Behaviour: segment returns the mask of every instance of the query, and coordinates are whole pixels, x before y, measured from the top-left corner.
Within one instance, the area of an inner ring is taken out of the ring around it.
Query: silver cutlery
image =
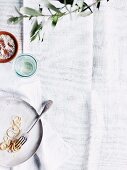
[[[15,145],[16,148],[21,148],[23,144],[24,145],[25,144],[28,138],[28,135],[29,133],[40,119],[44,112],[46,112],[50,107],[53,103],[53,101],[51,100],[47,100],[49,101],[45,101],[43,104],[43,109],[40,115],[38,115],[38,116],[32,123],[27,131],[20,137],[18,137],[20,138],[16,140]]]

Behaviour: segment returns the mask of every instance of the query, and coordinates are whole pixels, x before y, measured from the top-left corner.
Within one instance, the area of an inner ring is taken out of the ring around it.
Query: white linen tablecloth
[[[127,137],[127,28],[127,0],[111,0],[109,3],[103,2],[99,11],[97,9],[94,15],[94,20],[93,29],[94,27],[93,37],[94,41],[93,46],[93,69],[91,101],[91,134],[90,132],[91,140],[90,142],[88,168],[90,170],[127,170],[127,147],[126,143]]]
[[[105,0],[101,5],[100,10],[95,9],[94,14],[85,18],[79,17],[73,18],[71,21],[69,17],[66,17],[60,21],[54,30],[49,29],[46,32],[45,38],[43,43],[35,42],[30,44],[28,38],[28,27],[30,26],[25,27],[26,21],[24,22],[24,26],[7,26],[5,21],[10,13],[6,9],[9,7],[12,13],[14,4],[18,7],[22,5],[21,1],[11,0],[1,0],[0,3],[0,21],[1,25],[0,29],[8,30],[15,34],[23,44],[23,47],[21,42],[20,47],[24,52],[31,53],[37,58],[39,64],[39,68],[36,75],[41,83],[41,88],[43,95],[46,99],[50,98],[55,102],[51,112],[45,116],[45,120],[50,123],[51,127],[61,136],[61,139],[77,154],[74,154],[61,165],[54,170],[127,170],[127,147],[126,143],[127,135],[127,66],[127,59],[126,55],[127,51],[127,0],[111,0],[107,3]],[[11,64],[0,64],[0,74],[4,74],[4,69],[11,69]],[[38,7],[36,1],[32,0],[24,0],[24,5],[33,6]],[[33,170],[37,170],[33,168],[32,159],[30,159],[25,168],[30,168]],[[6,16],[2,9],[7,11]],[[24,170],[22,164],[20,168]],[[1,78],[0,83],[3,83]],[[16,170],[19,168],[13,168]],[[41,151],[39,154],[42,155]]]
[[[70,16],[66,17],[59,21],[54,30],[47,26],[46,32],[44,38],[44,42],[35,42],[29,43],[29,30],[28,27],[32,26],[25,19],[23,28],[24,32],[24,52],[27,53],[31,52],[35,56],[37,57],[39,63],[39,68],[38,75],[40,79],[43,93],[45,97],[53,99],[54,103],[52,114],[47,114],[46,118],[51,124],[57,132],[61,135],[64,140],[76,153],[71,156],[63,165],[58,168],[58,170],[82,170],[87,166],[88,152],[89,134],[89,130],[90,96],[91,88],[92,68],[92,64],[93,56],[92,58],[93,48],[92,44],[93,40],[93,17],[92,15],[85,18],[73,16],[70,21]],[[24,0],[24,6],[36,7],[38,10],[38,1],[34,1],[28,0]],[[89,3],[93,2],[89,0]]]
[[[5,16],[4,21],[1,17],[1,29],[10,31],[18,37],[20,41],[20,51],[31,53],[35,56],[38,61],[38,71],[36,75],[41,81],[41,90],[45,99],[52,99],[54,102],[51,113],[50,111],[46,114],[45,119],[59,136],[61,136],[61,140],[65,143],[59,148],[56,143],[56,149],[58,149],[62,152],[60,154],[52,156],[52,159],[48,160],[43,158],[44,155],[41,151],[39,154],[42,158],[42,163],[44,160],[44,165],[47,164],[46,170],[52,170],[69,169],[82,170],[87,161],[88,152],[85,152],[88,143],[89,129],[89,98],[90,94],[92,69],[92,29],[90,29],[92,26],[92,16],[84,19],[79,17],[74,20],[70,21],[70,18],[66,18],[62,21],[59,24],[54,31],[50,30],[46,35],[44,43],[30,44],[25,31],[25,28],[20,25],[16,27],[7,25],[6,20],[10,13],[9,11]],[[13,81],[14,80],[12,74],[15,74],[11,63],[6,64],[0,64],[1,84],[2,86],[3,84],[2,80],[8,80],[6,86],[7,88],[12,87]],[[2,8],[8,6],[12,14],[15,4],[18,8],[20,5],[15,0],[4,3],[6,1],[0,1],[1,5],[0,6]],[[26,164],[13,168],[15,170],[20,169],[24,169],[24,170],[29,168],[35,170],[38,168],[34,166],[32,158]],[[21,85],[25,84],[25,80],[20,80],[17,87]],[[6,78],[6,73],[11,70],[10,78]],[[69,156],[69,147],[72,151]],[[54,135],[51,141],[55,138],[58,139]],[[64,156],[63,161],[61,161],[63,154]],[[83,161],[86,156],[86,162]],[[1,15],[4,15],[1,10]],[[70,30],[73,32],[70,35]],[[22,48],[22,40],[23,42],[23,48]],[[32,4],[30,1],[29,6]],[[32,93],[34,98],[35,94]],[[3,85],[2,88],[6,88]],[[16,29],[18,31],[16,34]],[[79,42],[81,43],[79,47]],[[29,79],[26,81],[29,82]],[[84,59],[84,55],[86,56]],[[61,158],[60,160],[57,158]],[[52,148],[51,153],[52,155]]]

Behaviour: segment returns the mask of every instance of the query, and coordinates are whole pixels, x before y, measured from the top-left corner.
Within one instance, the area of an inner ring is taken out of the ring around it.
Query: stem
[[[67,11],[68,12],[63,13],[63,16],[67,15],[71,15],[69,14],[74,13],[78,11],[80,9],[78,8],[72,11],[69,11],[67,7],[66,6],[66,5],[61,8],[64,8],[65,7]],[[97,3],[103,1],[101,0],[96,0],[96,1],[85,8],[84,10],[86,10],[91,7],[97,4]],[[38,18],[40,16],[45,17],[49,17],[50,19],[53,15],[50,10],[50,14],[44,15],[46,14],[42,14],[38,16]],[[29,18],[30,16],[25,15],[22,17],[26,18]],[[33,17],[37,17],[37,16],[31,16]],[[66,0],[65,1],[66,3]],[[56,13],[56,15],[57,15],[57,14]],[[58,15],[59,17],[59,14]]]

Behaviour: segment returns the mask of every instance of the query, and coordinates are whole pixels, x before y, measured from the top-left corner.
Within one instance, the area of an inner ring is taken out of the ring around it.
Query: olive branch
[[[60,6],[59,8],[47,0],[42,0],[42,4],[39,4],[39,5],[38,9],[34,9],[29,7],[22,7],[18,10],[15,6],[16,13],[17,11],[18,16],[11,16],[8,20],[8,24],[17,24],[23,21],[24,18],[26,18],[33,21],[32,23],[32,27],[30,33],[30,40],[32,41],[38,38],[39,40],[43,41],[43,37],[40,37],[40,33],[41,33],[43,29],[46,24],[46,21],[51,21],[49,22],[53,25],[51,26],[56,26],[59,20],[63,17],[67,15],[72,15],[70,14],[75,13],[78,15],[84,16],[89,15],[93,13],[92,7],[96,6],[99,10],[101,3],[102,0],[97,0],[93,3],[91,4],[87,4],[84,0],[76,1],[76,2],[73,0],[58,0],[59,4],[60,2]],[[38,21],[38,18],[41,18],[41,21]],[[107,2],[110,0],[106,0]]]

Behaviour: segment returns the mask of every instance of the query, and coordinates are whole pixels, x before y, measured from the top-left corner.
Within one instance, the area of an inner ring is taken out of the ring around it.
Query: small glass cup
[[[31,76],[36,72],[37,68],[37,62],[34,57],[29,54],[22,54],[18,56],[15,61],[14,66],[15,71],[17,74],[18,75],[22,77],[29,77]]]

